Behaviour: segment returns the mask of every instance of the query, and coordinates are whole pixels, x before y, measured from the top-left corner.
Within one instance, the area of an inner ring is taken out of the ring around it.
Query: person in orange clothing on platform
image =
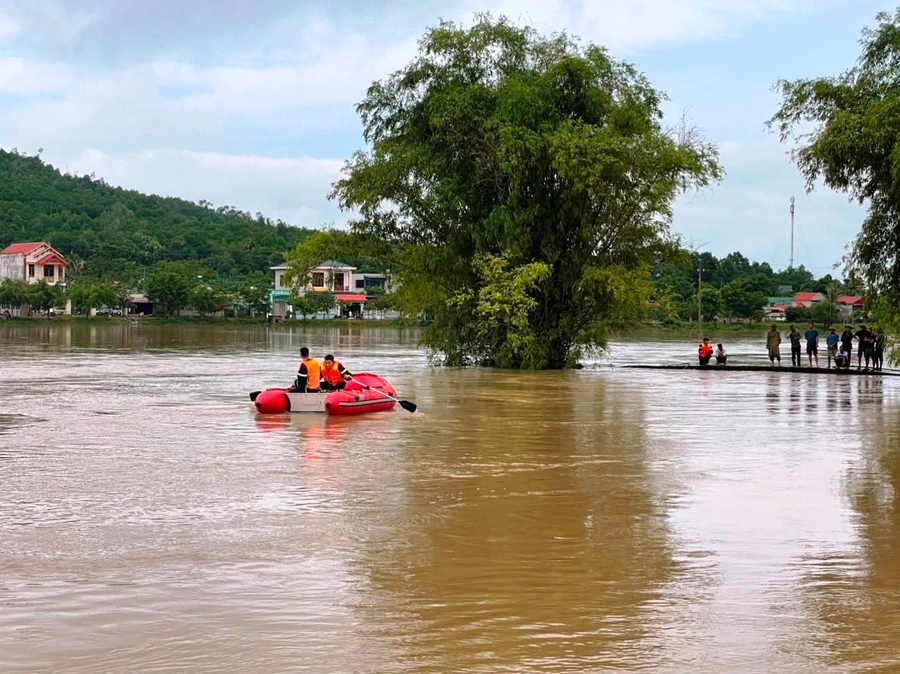
[[[306,346],[300,349],[301,361],[293,389],[297,392],[318,393],[321,389],[322,376],[321,375],[321,367],[318,361],[309,357],[309,350]]]
[[[352,379],[352,374],[345,368],[341,362],[335,360],[333,355],[327,354],[324,359],[321,370],[322,381],[321,386],[322,390],[336,390],[343,389],[346,385],[346,381]]]
[[[709,342],[709,338],[704,338],[698,349],[699,364],[702,366],[708,365],[713,354],[713,346]]]

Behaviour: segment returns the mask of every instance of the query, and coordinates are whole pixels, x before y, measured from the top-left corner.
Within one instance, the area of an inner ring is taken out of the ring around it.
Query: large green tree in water
[[[869,299],[877,300],[882,317],[900,331],[900,178],[900,12],[899,8],[894,15],[878,13],[876,28],[863,30],[861,56],[853,67],[838,76],[778,82],[782,98],[781,107],[768,123],[781,134],[782,141],[794,142],[793,157],[810,190],[818,180],[868,206],[867,216],[846,260],[851,276],[864,282]]]
[[[431,319],[425,342],[452,364],[476,362],[516,368],[558,368],[572,364],[585,349],[603,346],[608,323],[638,315],[646,309],[649,286],[647,269],[669,242],[670,205],[680,191],[706,185],[720,177],[716,150],[692,131],[670,132],[662,127],[661,96],[632,65],[613,60],[604,49],[561,35],[547,37],[504,20],[479,15],[471,29],[445,22],[423,35],[417,57],[403,69],[372,85],[358,109],[371,150],[354,154],[333,192],[342,207],[360,212],[354,231],[389,247],[394,255],[392,266],[402,284],[399,299],[405,310]]]

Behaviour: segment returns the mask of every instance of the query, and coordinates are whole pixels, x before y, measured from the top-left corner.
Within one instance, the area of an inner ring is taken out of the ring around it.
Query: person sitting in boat
[[[321,369],[321,389],[329,391],[343,389],[346,385],[346,381],[352,380],[352,374],[345,368],[341,362],[335,360],[333,355],[329,354],[325,356]]]
[[[713,348],[708,338],[704,338],[698,349],[699,365],[704,366],[708,364],[713,354]]]
[[[293,389],[296,392],[318,393],[321,388],[321,367],[318,361],[309,357],[309,349],[303,346],[300,351],[301,361]]]
[[[718,343],[715,352],[716,363],[722,365],[726,364],[727,358],[727,354],[724,348],[722,343]]]

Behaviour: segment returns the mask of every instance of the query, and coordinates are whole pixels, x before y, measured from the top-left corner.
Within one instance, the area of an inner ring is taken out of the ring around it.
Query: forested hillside
[[[39,158],[0,150],[0,249],[13,241],[47,241],[73,262],[75,275],[132,283],[139,280],[148,267],[160,262],[197,262],[204,268],[222,277],[237,277],[267,270],[268,266],[282,262],[284,254],[309,235],[312,231],[269,220],[258,213],[256,217],[228,206],[216,208],[204,202],[197,204],[182,199],[154,196],[110,186],[100,178],[65,175]]]

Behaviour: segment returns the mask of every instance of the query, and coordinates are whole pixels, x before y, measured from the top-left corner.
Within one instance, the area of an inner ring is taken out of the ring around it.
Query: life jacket
[[[307,371],[307,389],[312,390],[317,390],[320,388],[321,372],[321,367],[318,361],[311,358],[301,362],[301,365],[305,364]]]
[[[331,367],[328,367],[327,361],[321,365],[321,375],[329,384],[333,386],[339,383],[343,377],[342,373],[343,367],[339,361],[333,361]]]
[[[700,357],[704,357],[711,356],[713,352],[713,348],[711,344],[707,344],[701,343],[699,349],[699,353]]]

